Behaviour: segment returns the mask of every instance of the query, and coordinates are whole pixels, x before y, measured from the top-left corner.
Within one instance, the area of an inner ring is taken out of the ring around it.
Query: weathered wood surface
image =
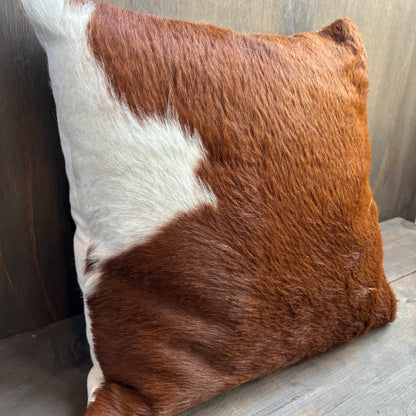
[[[35,37],[33,30],[24,18],[19,0],[1,0],[0,5],[0,180],[0,338],[70,316],[81,311],[80,293],[77,288],[73,264],[72,241],[73,227],[69,210],[67,185],[56,123],[55,109],[49,85],[45,55]],[[401,216],[413,221],[416,214],[416,104],[416,79],[414,72],[416,61],[416,31],[412,30],[416,14],[416,2],[405,0],[387,1],[333,0],[209,0],[111,0],[116,4],[155,15],[216,24],[240,31],[288,35],[298,32],[315,30],[344,15],[354,19],[360,27],[369,55],[370,92],[368,109],[373,158],[371,181],[382,219]]]
[[[184,412],[179,416],[352,416],[411,416],[416,414],[416,259],[414,255],[416,248],[416,225],[397,218],[381,224],[385,249],[385,269],[399,300],[398,317],[394,323],[366,334],[350,343],[288,368],[274,375],[248,383],[226,394],[221,395],[204,404]],[[17,416],[81,416],[86,400],[86,378],[89,367],[88,351],[83,331],[82,317],[78,316],[49,326],[43,329],[16,336],[0,341],[0,415]]]
[[[0,415],[5,416],[81,416],[84,410],[87,398],[86,391],[86,379],[90,366],[88,345],[84,334],[85,328],[83,316],[79,315],[72,318],[52,324],[42,329],[14,336],[0,341]]]
[[[76,283],[72,248],[73,226],[69,213],[68,188],[64,170],[64,162],[60,147],[54,104],[49,85],[45,55],[23,15],[19,0],[1,0],[0,5],[0,221],[0,338],[65,318],[81,311],[81,295]]]
[[[381,228],[383,236],[384,262],[384,269],[389,282],[393,282],[415,272],[416,256],[416,228],[415,224],[400,218],[395,218],[381,223]]]

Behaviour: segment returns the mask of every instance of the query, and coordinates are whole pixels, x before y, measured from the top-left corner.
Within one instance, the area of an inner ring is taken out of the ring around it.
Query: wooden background
[[[69,213],[68,190],[56,124],[54,104],[49,88],[45,56],[24,16],[18,0],[2,0],[0,4],[0,194],[0,338],[73,315],[81,310],[80,293],[76,284],[72,247],[73,224]],[[199,22],[207,22],[249,33],[272,33],[286,35],[304,31],[316,30],[342,16],[352,17],[360,28],[368,53],[370,88],[368,107],[369,125],[373,151],[371,182],[382,220],[398,216],[414,221],[416,213],[416,34],[414,27],[416,19],[416,2],[406,0],[186,0],[113,0],[114,4],[156,15]]]

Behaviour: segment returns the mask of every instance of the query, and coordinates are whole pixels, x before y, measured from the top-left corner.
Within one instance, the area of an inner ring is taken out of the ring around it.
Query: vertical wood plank
[[[73,262],[72,245],[73,227],[69,212],[68,189],[57,129],[54,103],[50,91],[45,56],[23,14],[19,1],[5,1],[0,4],[0,98],[0,174],[1,180],[0,191],[0,338],[5,336],[61,319],[80,311],[79,293],[76,284]]]
[[[77,288],[73,263],[72,241],[73,227],[69,211],[68,190],[56,124],[54,104],[49,85],[45,56],[22,12],[19,0],[0,1],[0,174],[2,179],[0,187],[0,338],[5,336],[69,316],[81,310],[80,293]],[[413,221],[416,214],[416,90],[414,71],[416,64],[416,31],[412,30],[416,14],[416,2],[374,0],[370,2],[355,0],[233,0],[226,1],[214,0],[113,0],[112,3],[146,13],[192,21],[211,23],[248,33],[270,33],[288,35],[298,32],[316,30],[342,16],[351,17],[357,22],[367,47],[370,90],[368,106],[369,126],[373,150],[371,182],[382,220],[399,215]]]

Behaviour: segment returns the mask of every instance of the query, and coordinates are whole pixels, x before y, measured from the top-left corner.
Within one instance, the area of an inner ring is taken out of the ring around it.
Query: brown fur
[[[107,380],[87,412],[87,416],[111,415],[169,416],[231,388],[327,350],[394,319],[396,300],[382,272],[382,246],[376,206],[368,183],[371,152],[367,128],[366,100],[367,96],[366,55],[355,23],[345,18],[318,32],[286,37],[239,34],[216,27],[155,18],[99,3],[89,26],[91,48],[104,67],[114,91],[137,115],[165,114],[168,106],[175,112],[184,128],[197,131],[207,151],[207,159],[196,172],[211,188],[218,201],[216,208],[210,206],[182,215],[159,231],[147,244],[137,246],[101,266],[102,278],[93,296],[88,299],[97,356]]]

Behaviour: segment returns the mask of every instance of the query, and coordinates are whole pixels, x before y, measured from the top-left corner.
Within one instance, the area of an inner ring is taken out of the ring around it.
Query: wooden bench
[[[373,331],[348,344],[331,350],[314,358],[287,368],[274,375],[248,383],[226,394],[221,395],[195,408],[183,412],[180,416],[288,416],[299,415],[365,416],[378,415],[387,416],[416,415],[416,225],[398,217],[381,224],[385,256],[384,263],[387,276],[399,300],[397,320],[391,324]],[[83,316],[77,316],[41,329],[17,335],[0,341],[0,416],[82,416],[86,401],[86,378],[90,365],[88,348],[84,333]]]

